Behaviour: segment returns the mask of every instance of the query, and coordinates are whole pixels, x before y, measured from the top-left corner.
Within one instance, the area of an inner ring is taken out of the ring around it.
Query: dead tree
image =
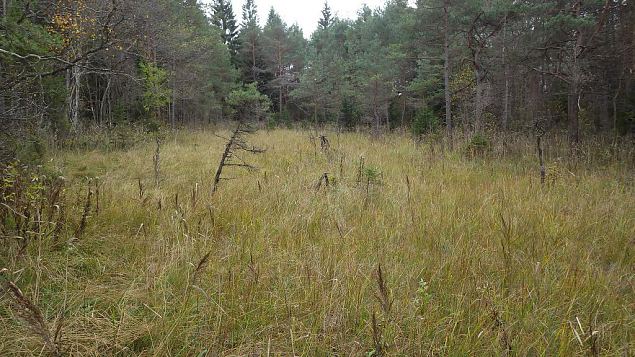
[[[320,143],[322,151],[325,152],[329,151],[330,147],[330,143],[328,139],[325,135],[321,135],[319,136],[320,140]]]
[[[155,152],[153,156],[153,164],[155,180],[155,185],[158,187],[160,184],[160,155],[161,143],[161,139],[158,134],[155,139],[156,141],[156,147]]]
[[[546,177],[546,169],[544,159],[544,155],[542,143],[542,139],[546,132],[546,130],[542,127],[538,121],[535,124],[537,151],[540,167],[540,172],[541,184],[544,185]]]
[[[543,185],[545,184],[546,174],[546,170],[545,166],[544,159],[542,144],[542,136],[538,134],[537,139],[537,148],[540,167],[540,172],[541,184]]]
[[[240,122],[237,127],[233,132],[226,145],[215,175],[212,190],[212,194],[217,191],[220,181],[224,179],[229,179],[222,176],[223,170],[224,168],[233,166],[245,168],[249,170],[255,170],[256,167],[244,161],[238,154],[240,152],[252,153],[256,154],[265,152],[265,150],[254,146],[249,146],[245,138],[245,136],[256,131]]]

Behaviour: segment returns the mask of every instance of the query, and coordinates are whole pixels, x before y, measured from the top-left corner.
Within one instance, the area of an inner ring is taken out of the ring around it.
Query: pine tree
[[[232,6],[230,1],[226,0],[215,0],[212,6],[213,15],[212,16],[212,23],[220,29],[222,40],[229,49],[233,60],[235,62],[239,47],[239,40],[238,35],[239,33],[237,23],[234,15]]]
[[[319,21],[318,23],[320,28],[325,29],[329,27],[332,23],[333,22],[331,10],[329,6],[327,1],[325,1],[324,6],[321,12],[322,13],[322,17]]]
[[[261,40],[262,41],[261,30],[258,24],[257,6],[253,0],[247,0],[242,9],[242,21],[239,36],[241,44],[238,56],[239,60],[238,62],[243,78],[243,82],[248,83],[258,82],[261,74],[263,72]]]
[[[304,67],[304,63],[306,44],[302,31],[298,25],[287,26],[278,14],[272,8],[269,13],[267,22],[263,30],[263,51],[266,71],[270,79],[266,82],[267,93],[272,99],[277,110],[281,112],[285,110],[286,100],[290,91],[297,85],[299,73]]]

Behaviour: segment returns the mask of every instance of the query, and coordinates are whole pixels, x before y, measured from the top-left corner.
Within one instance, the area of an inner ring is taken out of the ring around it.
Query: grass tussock
[[[635,205],[632,156],[607,161],[582,148],[578,160],[558,159],[555,141],[544,140],[545,184],[541,184],[540,168],[534,140],[509,140],[483,155],[467,154],[462,146],[415,141],[397,134],[374,139],[359,133],[329,134],[318,148],[307,131],[276,130],[249,135],[249,143],[268,150],[258,155],[240,157],[260,170],[228,169],[213,196],[214,174],[229,133],[187,132],[168,137],[160,143],[160,175],[158,167],[159,144],[150,142],[125,151],[57,152],[44,167],[65,177],[64,194],[56,194],[52,218],[64,213],[63,224],[49,226],[50,235],[38,236],[33,228],[24,232],[33,235],[27,248],[12,248],[18,238],[4,230],[0,268],[5,267],[0,309],[0,355],[39,355],[43,352],[77,355],[226,355],[230,356],[275,355],[562,355],[632,355],[635,351]]]

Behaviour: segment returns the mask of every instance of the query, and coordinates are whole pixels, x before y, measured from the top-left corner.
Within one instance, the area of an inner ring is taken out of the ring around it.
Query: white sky
[[[277,12],[288,25],[297,24],[302,28],[305,38],[309,38],[311,34],[317,27],[317,23],[321,15],[321,11],[324,4],[324,0],[255,0],[257,7],[259,18],[262,25],[266,22],[267,16],[272,5]],[[340,18],[346,18],[353,19],[357,17],[358,10],[362,8],[363,4],[367,4],[372,9],[383,7],[385,0],[329,0],[329,5],[333,14]],[[234,12],[239,23],[242,21],[242,6],[246,0],[231,0]]]

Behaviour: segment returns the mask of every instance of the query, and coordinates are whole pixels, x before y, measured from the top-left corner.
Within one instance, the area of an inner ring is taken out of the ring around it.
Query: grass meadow
[[[322,150],[312,131],[278,129],[250,134],[248,142],[267,149],[266,153],[238,155],[259,170],[226,167],[217,192],[212,195],[211,186],[229,131],[221,129],[172,133],[161,144],[157,185],[153,162],[156,146],[151,140],[126,150],[67,150],[50,152],[42,169],[65,177],[62,204],[64,215],[55,239],[33,239],[22,253],[6,238],[0,259],[4,280],[11,281],[42,316],[39,320],[7,290],[0,297],[0,355],[40,356],[52,353],[88,356],[582,356],[635,356],[635,199],[633,150],[619,156],[593,148],[571,161],[555,138],[545,140],[547,179],[542,185],[534,140],[510,137],[483,154],[469,155],[459,138],[451,148],[429,138],[417,143],[407,135],[391,134],[375,138],[363,133],[326,132],[331,148]]]

